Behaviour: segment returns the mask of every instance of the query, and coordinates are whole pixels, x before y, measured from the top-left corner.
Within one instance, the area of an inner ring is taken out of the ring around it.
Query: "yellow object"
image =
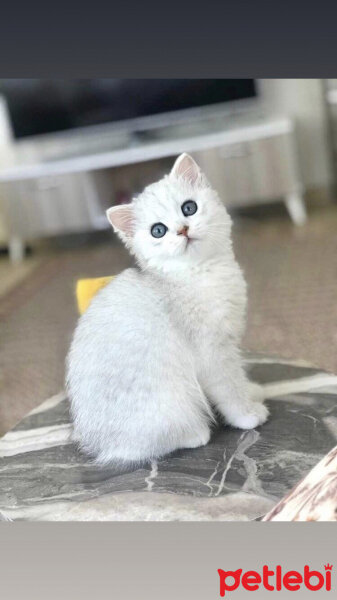
[[[108,284],[113,278],[113,276],[109,276],[107,277],[94,278],[86,279],[82,279],[77,281],[76,289],[76,293],[78,310],[81,315],[85,312],[91,302],[92,298],[96,295],[97,292]]]

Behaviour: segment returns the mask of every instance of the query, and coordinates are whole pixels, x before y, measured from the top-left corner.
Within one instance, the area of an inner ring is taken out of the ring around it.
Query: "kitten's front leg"
[[[227,423],[235,427],[242,429],[252,429],[262,424],[267,420],[269,413],[267,407],[263,403],[264,398],[260,386],[249,381],[244,370],[241,357],[236,348],[231,348],[224,355],[222,350],[222,356],[218,356],[213,362],[204,382],[204,388],[207,396],[217,409],[224,417]]]

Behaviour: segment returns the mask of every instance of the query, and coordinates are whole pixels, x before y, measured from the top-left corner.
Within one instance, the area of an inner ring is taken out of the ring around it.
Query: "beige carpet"
[[[337,371],[337,205],[332,205],[321,208],[317,205],[310,212],[309,223],[300,229],[292,225],[281,205],[259,210],[253,209],[234,215],[234,240],[237,257],[244,269],[249,285],[249,312],[245,348],[289,357],[305,359],[325,369]],[[8,271],[11,284],[0,288],[0,433],[5,432],[27,412],[47,397],[59,391],[63,384],[64,360],[77,317],[73,286],[78,278],[105,275],[119,272],[131,263],[126,251],[113,239],[112,233],[86,238],[74,238],[72,246],[65,247],[56,242],[40,248],[25,276],[21,273],[15,286]],[[4,281],[7,264],[2,259],[1,265]]]

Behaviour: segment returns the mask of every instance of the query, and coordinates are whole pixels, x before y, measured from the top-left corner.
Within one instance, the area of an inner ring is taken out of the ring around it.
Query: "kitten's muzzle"
[[[187,238],[188,238],[188,234],[189,228],[188,226],[183,226],[179,231],[178,229],[177,235],[182,235],[186,237]]]

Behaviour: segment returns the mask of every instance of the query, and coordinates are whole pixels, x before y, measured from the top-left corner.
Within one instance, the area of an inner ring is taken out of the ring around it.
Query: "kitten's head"
[[[188,154],[182,154],[176,161],[169,175],[149,186],[130,204],[113,207],[107,211],[107,217],[115,230],[143,267],[152,267],[165,271],[183,268],[206,260],[226,251],[230,246],[230,236],[231,222],[228,214],[216,192],[212,189],[196,163]]]

